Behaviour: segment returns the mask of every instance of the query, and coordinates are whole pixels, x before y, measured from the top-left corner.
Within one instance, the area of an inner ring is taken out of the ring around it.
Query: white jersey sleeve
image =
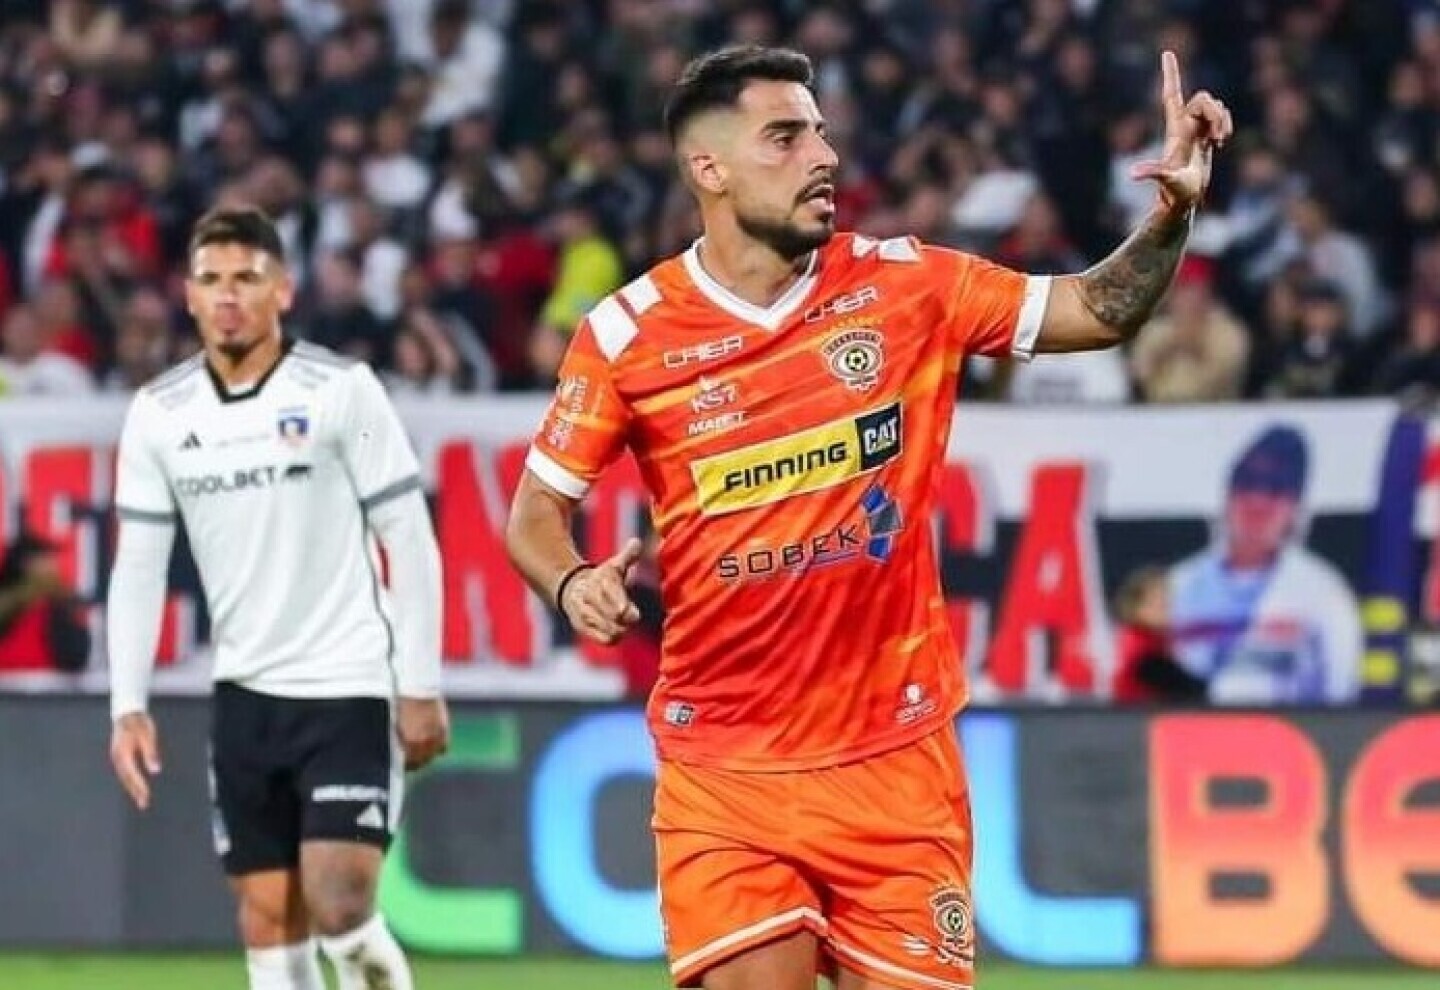
[[[424,499],[417,460],[395,410],[378,379],[366,365],[356,366],[346,415],[341,425],[344,459],[356,487],[362,510],[385,550],[390,566],[390,598],[394,606],[396,690],[401,697],[430,698],[440,695],[443,582],[440,553]]]
[[[119,445],[115,501],[118,515],[123,519],[154,522],[173,522],[176,516],[176,507],[171,488],[155,449],[151,424],[154,411],[150,397],[142,390],[135,395],[128,410]]]
[[[150,400],[142,391],[133,400],[124,426],[119,452],[116,503],[121,525],[107,597],[106,620],[110,674],[112,718],[146,709],[149,679],[159,638],[169,558],[174,535],[175,509],[170,486],[152,445],[154,439],[149,430]]]
[[[362,509],[369,511],[389,500],[421,489],[419,465],[399,418],[381,384],[371,369],[363,364],[357,364],[350,372],[352,379],[346,391],[345,405],[339,423],[342,457],[355,487]]]

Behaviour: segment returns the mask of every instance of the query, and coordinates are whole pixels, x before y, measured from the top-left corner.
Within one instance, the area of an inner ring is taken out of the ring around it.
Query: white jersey
[[[1223,547],[1210,548],[1177,565],[1171,575],[1171,621],[1178,661],[1190,672],[1207,680],[1211,702],[1222,704],[1343,704],[1354,700],[1358,691],[1363,638],[1356,599],[1344,580],[1331,565],[1300,546],[1286,547],[1271,567],[1257,571],[1235,571],[1225,564]]]
[[[180,514],[203,585],[212,622],[215,678],[271,694],[294,697],[391,696],[394,692],[392,623],[364,513],[421,487],[418,464],[392,406],[370,368],[313,345],[295,342],[266,377],[245,392],[227,392],[198,354],[136,393],[126,421],[120,447],[116,502],[121,519],[162,523]]]

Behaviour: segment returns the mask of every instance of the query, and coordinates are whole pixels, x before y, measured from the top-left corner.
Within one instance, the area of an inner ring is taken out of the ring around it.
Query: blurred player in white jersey
[[[1298,520],[1308,467],[1305,439],[1293,426],[1269,427],[1244,451],[1233,467],[1218,543],[1177,566],[1171,575],[1172,625],[1178,660],[1193,674],[1207,680],[1210,700],[1220,704],[1344,704],[1356,699],[1363,639],[1356,598],[1336,568],[1304,547],[1299,538]]]
[[[236,893],[251,990],[322,990],[316,942],[335,965],[342,990],[410,990],[412,981],[404,955],[374,908],[381,861],[398,819],[404,768],[424,766],[448,746],[448,716],[440,692],[440,561],[414,454],[385,392],[368,366],[283,336],[280,323],[294,292],[275,227],[258,210],[216,210],[198,222],[191,241],[186,303],[199,328],[204,350],[137,392],[121,439],[116,500],[121,526],[108,604],[114,770],[139,809],[150,803],[149,778],[161,769],[156,725],[145,709],[176,520],[183,521],[205,590],[213,626],[215,688],[211,748],[215,843]],[[377,536],[386,553],[391,587],[382,587],[374,545]]]

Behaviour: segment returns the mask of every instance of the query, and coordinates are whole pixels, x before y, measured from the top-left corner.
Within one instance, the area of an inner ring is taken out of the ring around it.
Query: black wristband
[[[555,608],[568,619],[569,617],[563,606],[563,595],[569,583],[576,577],[586,571],[595,569],[596,565],[589,562],[582,562],[572,568],[563,575],[557,586],[555,594]]]

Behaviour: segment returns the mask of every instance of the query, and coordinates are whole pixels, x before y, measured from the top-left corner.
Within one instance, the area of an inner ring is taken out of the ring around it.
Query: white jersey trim
[[[532,447],[527,455],[525,466],[549,487],[567,497],[577,500],[582,499],[589,490],[589,483],[576,476],[538,449]]]
[[[647,274],[637,278],[622,288],[620,293],[636,316],[642,315],[661,300],[661,293],[651,277]]]
[[[614,297],[610,296],[595,306],[587,316],[598,347],[608,361],[614,362],[638,334],[639,328]]]
[[[359,504],[363,511],[368,512],[380,505],[414,491],[422,490],[422,483],[419,475],[411,475],[396,482],[368,496],[359,499]]]
[[[819,251],[812,251],[804,274],[795,282],[768,308],[761,307],[738,297],[712,278],[704,269],[699,256],[699,249],[703,241],[701,237],[682,256],[683,265],[695,286],[708,301],[741,320],[773,331],[802,306],[819,279],[815,272],[818,263]]]
[[[1033,357],[1046,310],[1053,281],[1052,276],[1027,276],[1012,342],[1012,356],[1027,362]]]

